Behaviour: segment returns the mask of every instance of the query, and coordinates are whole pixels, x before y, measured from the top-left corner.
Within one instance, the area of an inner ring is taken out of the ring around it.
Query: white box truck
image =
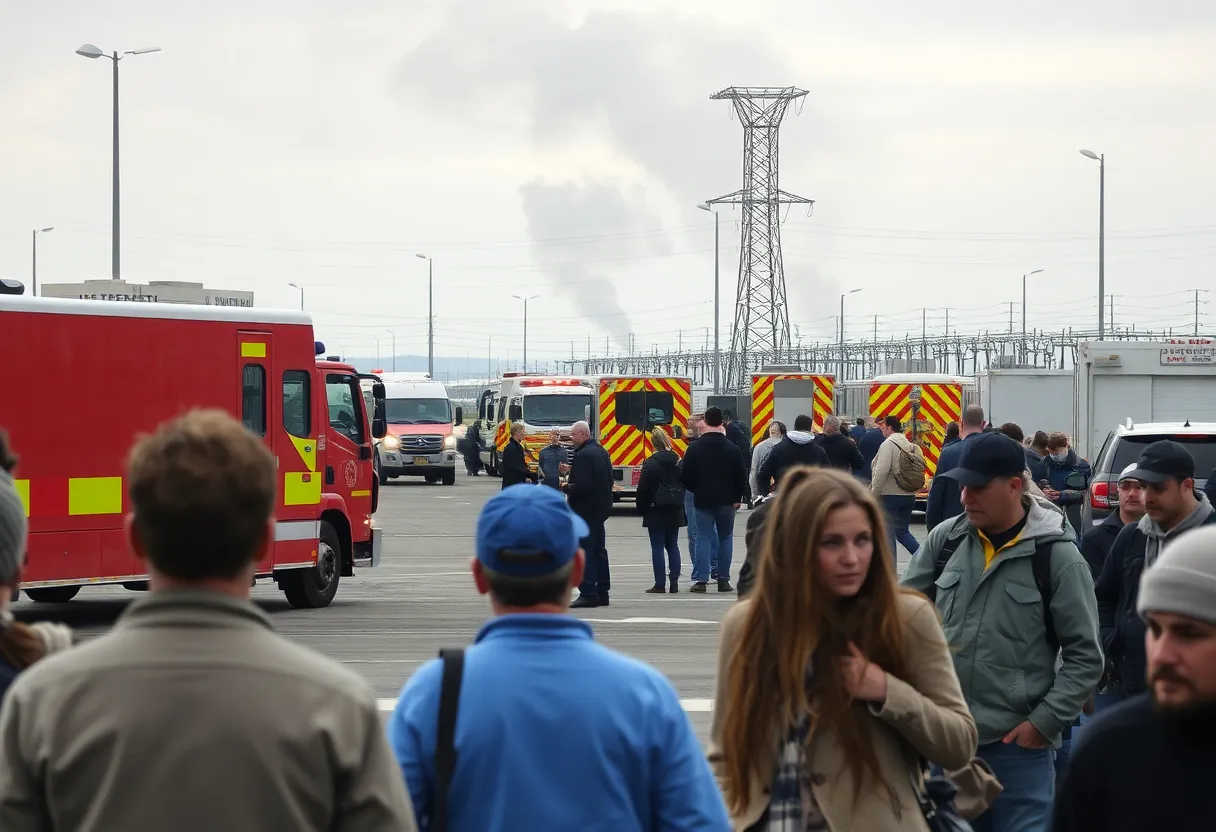
[[[1072,434],[1077,452],[1089,460],[1098,452],[1110,432],[1129,418],[1135,422],[1216,422],[1216,341],[1208,337],[1171,339],[1163,341],[1110,341],[1081,343],[1077,352],[1076,423]]]
[[[1033,369],[992,369],[977,375],[978,403],[984,409],[986,419],[995,426],[1010,422],[1017,424],[1028,438],[1038,430],[1071,432],[1074,426],[1075,374],[1072,369]]]

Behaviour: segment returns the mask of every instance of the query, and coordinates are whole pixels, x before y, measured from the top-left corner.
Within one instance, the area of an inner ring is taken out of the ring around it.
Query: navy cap
[[[1180,443],[1168,440],[1161,440],[1148,445],[1138,459],[1134,469],[1123,473],[1120,479],[1133,479],[1148,483],[1161,483],[1172,478],[1179,481],[1195,478],[1195,461],[1189,451]]]
[[[996,478],[1023,477],[1026,467],[1025,451],[1022,446],[1003,434],[994,432],[975,435],[963,441],[958,467],[937,474],[956,481],[962,486],[983,487]]]
[[[585,522],[571,510],[561,492],[548,487],[522,483],[505,488],[486,502],[478,518],[476,547],[478,560],[487,568],[502,575],[525,578],[548,574],[572,562],[579,547],[579,540],[589,535],[589,529]]]

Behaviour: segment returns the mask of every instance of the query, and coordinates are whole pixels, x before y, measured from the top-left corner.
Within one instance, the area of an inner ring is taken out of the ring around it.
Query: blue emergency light
[[[322,355],[325,351],[325,345],[320,341],[314,341],[315,355]]]

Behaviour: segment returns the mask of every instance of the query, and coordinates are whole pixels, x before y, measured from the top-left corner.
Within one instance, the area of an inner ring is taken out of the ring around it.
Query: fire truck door
[[[240,331],[238,335],[238,371],[240,380],[240,395],[239,410],[244,426],[261,439],[272,453],[276,452],[274,439],[278,431],[279,385],[273,366],[273,346],[271,334],[266,332]],[[259,572],[269,571],[273,563],[273,546],[258,567]],[[280,462],[276,456],[276,479]]]
[[[362,395],[358,377],[347,373],[329,372],[325,379],[325,389],[328,412],[328,439],[324,464],[323,489],[328,492],[342,494],[352,523],[362,523],[371,513],[371,504],[373,468],[371,462],[371,438],[366,430],[370,420],[364,415]]]

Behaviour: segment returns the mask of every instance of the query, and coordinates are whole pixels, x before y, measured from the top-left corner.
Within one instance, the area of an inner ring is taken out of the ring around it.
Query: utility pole
[[[945,308],[945,336],[948,337],[949,335],[949,308]]]
[[[491,357],[492,353],[492,343],[493,335],[488,336],[487,353],[487,381],[492,380],[494,375],[491,364],[492,361]]]
[[[385,331],[388,331],[392,337],[392,370],[396,372],[396,353],[395,330],[389,329]]]
[[[34,242],[32,252],[32,263],[30,263],[30,271],[29,278],[31,285],[29,291],[34,298],[38,297],[38,235],[55,230],[55,226],[53,225],[44,229],[34,229]],[[1199,293],[1195,291],[1195,309],[1199,310]]]
[[[1195,290],[1194,319],[1194,335],[1198,337],[1199,331],[1199,290]]]
[[[1035,274],[1041,273],[1044,269],[1036,269],[1023,275],[1022,282],[1022,334],[1024,342],[1027,332],[1026,316],[1027,300],[1027,293],[1026,289],[1028,277]]]
[[[1014,305],[1013,302],[1009,302],[1009,319],[1008,330],[1009,334],[1013,335],[1013,309]]]
[[[878,340],[878,316],[874,314],[873,319],[873,340],[876,341]]]
[[[1110,301],[1110,306],[1109,323],[1112,334],[1115,332],[1114,303],[1115,297],[1112,293],[1109,297]]]

